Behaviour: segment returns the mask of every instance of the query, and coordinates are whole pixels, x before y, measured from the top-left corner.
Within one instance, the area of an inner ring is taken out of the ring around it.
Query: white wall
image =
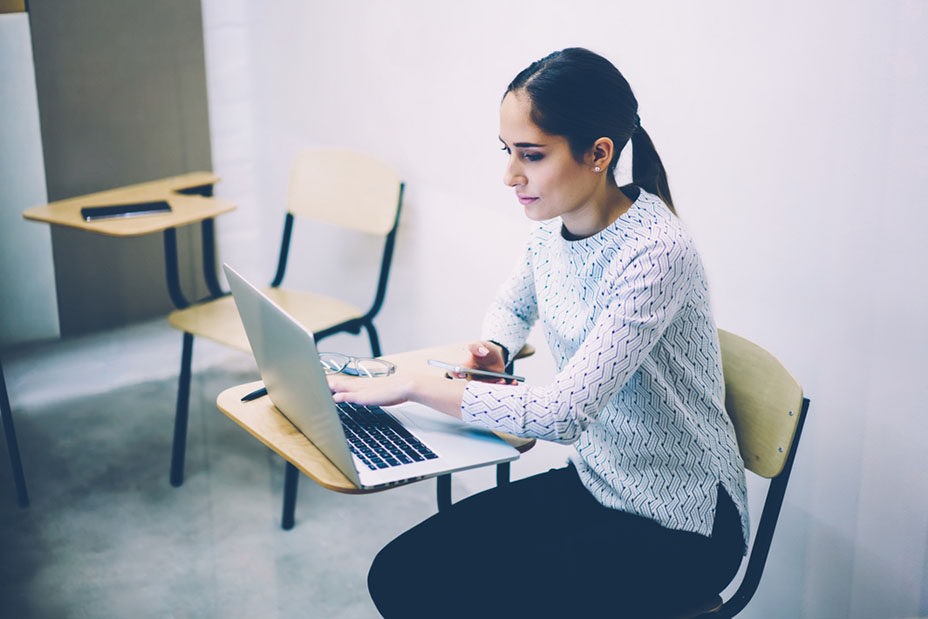
[[[0,292],[0,347],[34,340],[58,337],[59,330],[49,226],[24,220],[21,213],[26,209],[46,202],[45,176],[29,23],[27,13],[0,14],[0,89],[2,105],[0,109]]]
[[[605,54],[626,74],[639,99],[641,117],[664,159],[680,214],[697,240],[709,272],[718,323],[771,349],[798,375],[813,403],[764,582],[744,617],[909,617],[928,614],[928,446],[926,412],[925,242],[928,216],[921,190],[928,164],[928,42],[928,6],[923,2],[651,2],[491,2],[441,3],[428,1],[220,3],[204,2],[214,161],[225,180],[219,193],[240,202],[240,212],[221,227],[223,257],[270,279],[280,234],[289,161],[300,148],[334,144],[367,150],[397,165],[409,185],[390,288],[378,323],[386,352],[475,337],[486,302],[513,261],[528,227],[510,190],[501,184],[504,157],[497,151],[497,106],[507,81],[531,61],[561,46],[582,45]],[[373,284],[354,263],[378,256],[377,247],[322,230],[300,230],[288,285],[333,291],[367,304]],[[562,460],[560,450],[536,449],[520,465],[522,474]],[[553,372],[542,341],[534,336],[542,354],[519,369],[542,379]],[[307,267],[310,260],[352,260],[348,271],[319,272]],[[344,337],[332,346],[364,352],[364,343]],[[756,512],[764,485],[752,479],[749,489]]]

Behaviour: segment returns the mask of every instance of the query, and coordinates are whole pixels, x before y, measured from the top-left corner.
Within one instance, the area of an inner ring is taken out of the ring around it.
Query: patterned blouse
[[[718,336],[710,310],[708,289],[701,261],[687,232],[659,198],[642,190],[630,209],[607,228],[592,237],[571,241],[562,236],[560,218],[544,222],[530,235],[524,255],[512,276],[505,282],[485,318],[482,337],[499,342],[510,351],[519,351],[533,325],[539,317],[559,371],[551,384],[512,386],[470,381],[461,404],[463,420],[517,435],[570,444],[576,449],[570,456],[586,488],[605,506],[647,517],[668,528],[711,535],[720,483],[731,497],[741,516],[746,545],[749,529],[744,471],[732,424],[724,408],[724,388]]]

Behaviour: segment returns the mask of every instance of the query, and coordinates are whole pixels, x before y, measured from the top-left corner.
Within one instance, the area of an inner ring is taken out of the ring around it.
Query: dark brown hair
[[[568,48],[554,53],[534,62],[516,76],[508,86],[506,93],[523,89],[530,98],[532,106],[531,119],[538,127],[548,134],[563,136],[567,139],[574,157],[580,162],[598,138],[609,137],[615,146],[615,153],[609,166],[609,174],[614,173],[621,149],[631,139],[633,150],[632,174],[634,183],[643,189],[658,196],[675,212],[665,170],[651,139],[641,125],[637,111],[638,103],[627,81],[613,64],[602,56],[583,48]]]

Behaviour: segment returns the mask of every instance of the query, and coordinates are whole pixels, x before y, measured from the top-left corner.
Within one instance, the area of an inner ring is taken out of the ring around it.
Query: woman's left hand
[[[386,406],[404,403],[409,400],[411,388],[410,380],[404,377],[392,376],[370,378],[366,377],[353,377],[342,374],[335,374],[327,377],[328,384],[332,392],[335,402],[350,402],[365,406]]]
[[[327,379],[335,402],[349,402],[365,406],[386,406],[404,403],[410,401],[420,403],[454,417],[461,418],[461,403],[466,384],[466,381],[448,380],[443,377],[413,374],[415,373],[372,378],[347,376],[343,374],[329,375]]]

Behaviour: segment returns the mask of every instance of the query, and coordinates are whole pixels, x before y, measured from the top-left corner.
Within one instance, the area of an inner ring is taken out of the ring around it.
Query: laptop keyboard
[[[345,402],[337,404],[339,415],[351,452],[356,456],[371,470],[375,470],[438,458],[437,455],[413,435],[389,413],[380,407],[368,407]]]

